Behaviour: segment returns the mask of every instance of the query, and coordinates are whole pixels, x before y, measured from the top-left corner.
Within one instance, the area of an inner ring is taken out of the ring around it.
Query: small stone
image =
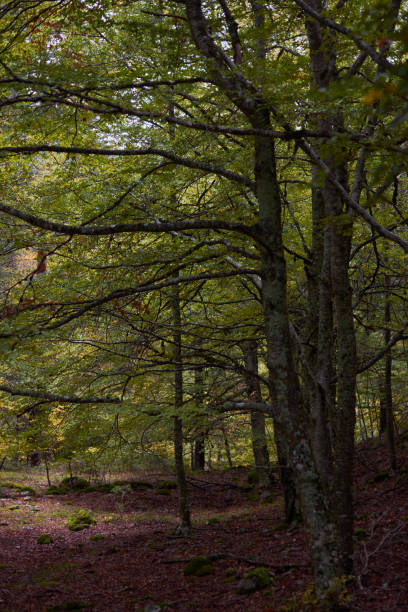
[[[148,603],[144,608],[144,612],[161,612],[162,609],[160,605],[152,603]]]

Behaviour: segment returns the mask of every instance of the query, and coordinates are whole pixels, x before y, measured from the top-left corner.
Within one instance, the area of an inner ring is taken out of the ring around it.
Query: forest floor
[[[0,612],[52,612],[83,609],[101,612],[150,611],[209,611],[248,612],[289,610],[302,612],[309,609],[301,598],[311,583],[311,570],[301,526],[282,527],[282,498],[277,484],[270,503],[262,504],[255,490],[247,491],[247,470],[241,469],[207,472],[189,477],[189,492],[194,528],[191,537],[180,537],[175,534],[177,523],[177,490],[159,488],[130,490],[130,486],[120,485],[110,493],[94,491],[61,495],[44,495],[45,486],[34,496],[1,484],[0,515]],[[350,610],[377,612],[408,610],[408,476],[407,442],[399,441],[400,472],[396,475],[388,474],[386,449],[377,440],[358,446],[356,462],[355,580],[350,588]],[[271,584],[262,590],[246,595],[237,594],[237,587],[244,574],[256,567],[267,567],[272,578]],[[215,556],[212,561],[213,572],[202,577],[184,575],[185,564],[196,555]],[[78,508],[90,510],[97,523],[81,531],[73,532],[66,527],[67,520]],[[133,476],[134,480],[155,483],[169,474],[141,473]],[[51,535],[53,542],[39,545],[37,538],[43,534]]]

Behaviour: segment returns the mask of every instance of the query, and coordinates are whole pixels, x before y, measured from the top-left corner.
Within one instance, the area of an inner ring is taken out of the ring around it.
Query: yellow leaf
[[[362,100],[364,104],[371,104],[380,99],[384,92],[384,90],[382,89],[375,89],[368,92],[363,96]]]

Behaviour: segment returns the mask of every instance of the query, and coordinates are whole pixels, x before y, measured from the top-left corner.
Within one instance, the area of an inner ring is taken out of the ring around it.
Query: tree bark
[[[270,469],[270,461],[266,437],[265,422],[265,416],[263,412],[257,411],[251,411],[251,431],[253,452],[256,471],[258,475],[260,488],[266,489],[271,487],[273,479]],[[250,340],[245,343],[244,349],[246,373],[247,394],[249,400],[262,402],[262,395],[259,381],[257,377],[258,373],[258,367],[257,344],[255,340]]]
[[[271,138],[255,137],[256,164],[255,170],[259,208],[259,232],[263,248],[261,249],[263,289],[263,304],[267,345],[267,360],[270,378],[271,396],[275,400],[279,413],[279,428],[285,445],[283,449],[289,460],[289,464],[293,471],[300,502],[302,516],[305,524],[314,572],[316,586],[320,591],[328,588],[337,574],[338,556],[334,536],[334,527],[331,521],[327,500],[323,492],[320,478],[316,469],[309,439],[309,418],[302,401],[297,374],[294,367],[292,350],[289,332],[289,321],[286,298],[286,266],[283,253],[281,223],[281,202],[276,170],[274,143]]]
[[[201,426],[199,426],[197,430],[196,436],[193,442],[192,463],[192,470],[204,470],[205,464],[205,436]],[[194,376],[195,390],[194,388],[195,401],[197,412],[203,412],[203,367],[199,364],[194,371]],[[197,421],[200,422],[204,418],[199,415]],[[200,340],[199,345],[202,344]]]
[[[352,479],[354,455],[355,401],[356,377],[356,353],[352,301],[352,292],[348,274],[352,229],[352,217],[345,208],[340,194],[329,179],[325,177],[321,191],[325,217],[332,220],[327,230],[329,255],[329,270],[337,336],[337,346],[335,354],[335,363],[337,378],[337,400],[336,409],[330,411],[333,422],[333,455],[334,461],[332,491],[332,508],[336,524],[336,534],[339,551],[339,574],[352,574],[353,534],[353,512]],[[307,15],[305,19],[309,45],[314,86],[323,91],[336,79],[336,42],[334,33],[318,21]],[[348,182],[345,164],[336,160],[333,155],[325,154],[324,161],[343,188],[348,192]],[[333,135],[342,123],[341,116],[328,115],[318,121],[319,128]],[[319,327],[322,331],[327,324],[327,304],[323,300],[319,305]],[[319,13],[323,10],[322,0],[310,0],[310,6]],[[316,358],[321,364],[327,357],[327,349],[319,342],[319,347],[324,353]],[[324,475],[327,467],[322,448],[317,445],[322,457],[323,463],[320,471]],[[322,404],[319,408],[319,419],[324,420],[324,408]],[[324,285],[323,275],[320,281]]]
[[[178,528],[178,532],[186,536],[191,530],[191,521],[188,501],[187,486],[184,463],[183,448],[183,431],[182,420],[180,415],[183,403],[183,382],[182,361],[181,338],[181,320],[180,303],[178,287],[176,286],[173,291],[172,300],[172,310],[174,331],[173,332],[174,370],[174,405],[176,414],[174,417],[174,449],[176,474],[178,487],[179,515],[180,522]]]
[[[389,458],[390,469],[395,472],[397,468],[393,411],[392,384],[392,350],[390,347],[385,356],[385,368],[383,380],[383,387],[381,391],[381,402],[384,413],[384,427],[386,436]],[[386,325],[384,332],[384,341],[386,345],[391,339],[391,331],[389,327],[391,320],[391,308],[389,295],[391,286],[389,275],[385,275],[385,292],[386,298],[385,302],[384,321]]]

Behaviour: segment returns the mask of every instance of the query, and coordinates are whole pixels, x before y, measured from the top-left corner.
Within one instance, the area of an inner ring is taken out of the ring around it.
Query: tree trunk
[[[255,169],[259,215],[258,229],[261,247],[263,290],[263,304],[267,345],[267,360],[270,377],[271,396],[279,412],[278,418],[280,431],[288,452],[289,462],[294,474],[311,555],[316,587],[320,590],[328,588],[338,571],[338,554],[327,502],[322,489],[320,477],[316,470],[309,439],[309,419],[302,402],[297,376],[294,367],[289,331],[289,322],[286,299],[286,267],[283,252],[281,224],[281,204],[275,164],[274,143],[272,139],[260,136],[255,138],[256,165]],[[268,120],[261,127],[270,128]]]
[[[201,436],[195,439],[193,443],[192,456],[192,471],[204,470],[205,464],[205,451],[204,438],[205,437]]]
[[[333,458],[332,509],[335,520],[339,555],[338,575],[352,574],[353,532],[353,511],[352,480],[354,455],[355,401],[356,377],[356,354],[351,287],[348,274],[352,229],[352,217],[348,215],[338,191],[327,176],[324,180],[321,190],[321,196],[324,203],[324,216],[332,220],[326,231],[329,242],[330,255],[327,260],[334,309],[337,334],[337,349],[335,353],[335,363],[337,379],[337,405],[330,410],[333,421]],[[306,28],[308,37],[314,85],[323,92],[336,78],[336,41],[333,32],[316,20],[306,15]],[[334,155],[325,153],[321,147],[325,162],[339,182],[348,190],[347,174],[345,164],[336,160]],[[328,114],[318,120],[318,129],[334,135],[342,123],[341,115]],[[321,302],[319,312],[321,329],[328,323],[325,302]],[[324,9],[322,0],[310,0],[310,4],[318,13]],[[326,359],[324,343],[318,346],[325,352],[316,359],[322,362]],[[322,418],[324,418],[323,405],[319,409]]]
[[[192,470],[204,470],[205,464],[205,437],[201,426],[199,428],[193,443],[192,464]],[[197,413],[204,412],[203,407],[203,367],[199,364],[194,371],[194,379],[195,387],[194,391]],[[197,420],[198,422],[202,421],[203,416],[198,416]],[[201,341],[197,344],[201,345]]]
[[[270,488],[273,481],[270,469],[270,461],[266,438],[265,421],[265,416],[263,412],[251,411],[251,427],[252,445],[255,465],[259,480],[259,487],[265,489]],[[245,343],[244,351],[246,372],[247,393],[249,401],[262,402],[262,397],[258,374],[258,367],[257,344],[255,340],[250,340]]]
[[[233,468],[233,464],[231,455],[231,451],[228,436],[224,426],[223,428],[224,446],[225,448],[228,464],[230,468]]]
[[[307,388],[307,395],[312,423],[311,436],[313,450],[316,463],[324,488],[328,492],[332,474],[332,455],[333,433],[330,426],[333,407],[333,399],[331,391],[331,380],[333,376],[333,319],[331,295],[330,262],[330,244],[328,230],[324,225],[325,208],[321,190],[316,187],[317,183],[316,170],[312,175],[312,221],[313,225],[312,246],[310,257],[312,262],[306,269],[308,281],[308,323],[306,333],[307,348],[306,353],[309,371],[305,371],[304,376]]]
[[[174,418],[174,446],[176,474],[178,487],[179,513],[180,522],[178,528],[178,532],[186,536],[191,530],[191,521],[188,500],[187,489],[187,485],[185,473],[183,451],[183,433],[182,420],[179,414],[181,413],[183,402],[183,381],[182,364],[181,341],[181,321],[180,304],[178,287],[176,286],[173,291],[172,300],[172,307],[174,331],[173,333],[174,357],[174,403],[176,415]]]
[[[385,356],[385,369],[383,383],[383,387],[381,395],[381,402],[384,412],[385,430],[389,457],[390,469],[395,472],[397,468],[393,411],[392,386],[392,349],[389,349]],[[389,327],[391,320],[391,314],[389,294],[390,290],[390,278],[387,274],[385,277],[385,291],[386,295],[384,319],[386,326],[384,330],[384,341],[386,345],[391,339],[391,331]]]

